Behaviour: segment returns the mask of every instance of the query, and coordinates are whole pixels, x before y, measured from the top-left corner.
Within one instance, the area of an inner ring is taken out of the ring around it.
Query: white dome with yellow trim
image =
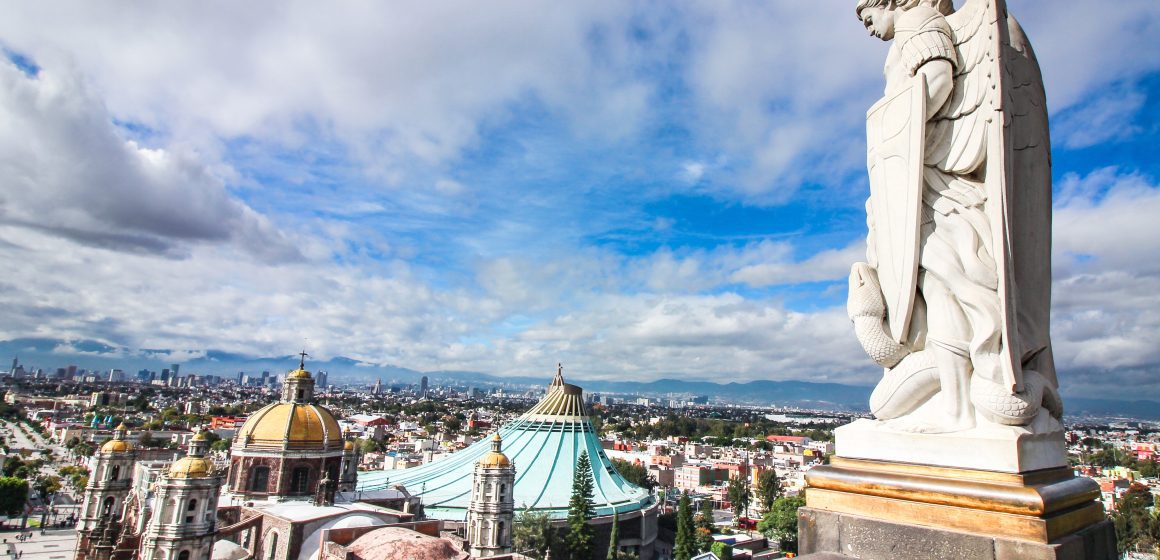
[[[235,445],[245,449],[342,449],[344,444],[340,427],[331,412],[324,407],[313,404],[281,402],[268,405],[249,417],[235,436]]]

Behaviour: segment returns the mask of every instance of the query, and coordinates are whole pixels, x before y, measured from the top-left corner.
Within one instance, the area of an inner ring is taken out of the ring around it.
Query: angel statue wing
[[[1042,78],[1036,57],[1019,24],[1008,14],[1005,0],[968,0],[962,8],[947,16],[959,56],[952,97],[934,118],[925,163],[957,175],[973,175],[984,179],[1002,314],[1003,339],[1002,368],[1004,385],[1014,392],[1022,390],[1022,369],[1033,369],[1057,386],[1049,339],[1051,220],[1051,160],[1046,103]]]

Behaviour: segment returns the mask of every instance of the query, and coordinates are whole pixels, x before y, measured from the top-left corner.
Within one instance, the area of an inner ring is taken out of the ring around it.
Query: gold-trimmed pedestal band
[[[1104,514],[1098,485],[1090,479],[1075,477],[1069,469],[1059,468],[1015,474],[834,457],[830,465],[812,469],[806,473],[807,490],[807,506],[829,511],[859,515],[890,521],[1047,543],[1103,520]]]

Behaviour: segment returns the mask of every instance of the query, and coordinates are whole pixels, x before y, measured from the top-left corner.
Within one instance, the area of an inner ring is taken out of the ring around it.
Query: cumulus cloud
[[[90,246],[155,254],[186,255],[186,241],[224,242],[233,240],[259,258],[276,260],[295,257],[296,251],[268,221],[228,193],[223,182],[193,153],[177,149],[149,148],[119,137],[101,102],[72,69],[41,69],[36,75],[28,75],[8,61],[0,65],[0,119],[7,123],[0,135],[0,222],[43,230]]]
[[[1060,371],[1076,375],[1074,380],[1061,375],[1061,382],[1066,390],[1094,384],[1097,395],[1115,394],[1116,387],[1100,386],[1097,379],[1132,371],[1156,371],[1160,366],[1160,321],[1156,311],[1156,295],[1160,292],[1160,225],[1155,218],[1160,212],[1160,186],[1152,179],[1141,174],[1104,168],[1084,176],[1070,175],[1064,178],[1054,218],[1053,346]],[[1153,377],[1132,382],[1132,386],[1144,394],[1160,392],[1160,382]]]
[[[866,36],[848,3],[758,3],[739,1],[669,5],[611,2],[540,5],[501,0],[481,10],[454,10],[436,4],[332,6],[293,2],[198,5],[159,3],[127,10],[89,2],[60,8],[49,2],[13,4],[0,19],[0,40],[41,67],[33,76],[5,63],[0,77],[0,258],[20,268],[0,279],[1,335],[103,340],[117,346],[280,356],[309,338],[314,352],[423,369],[470,369],[501,373],[538,373],[561,359],[583,376],[695,376],[713,379],[798,378],[869,382],[879,373],[862,357],[840,306],[779,299],[778,293],[841,287],[850,263],[863,257],[860,215],[864,186],[863,113],[879,94],[886,45]],[[1055,347],[1066,389],[1095,387],[1111,367],[1128,380],[1156,367],[1157,220],[1156,182],[1125,167],[1091,172],[1080,165],[1059,187],[1055,233]],[[1078,0],[1051,4],[1010,0],[1040,54],[1061,149],[1130,140],[1146,104],[1135,95],[1160,63],[1155,57],[1131,56],[1156,35],[1158,7],[1150,0],[1123,0],[1114,9]],[[687,199],[705,195],[707,206],[805,205],[817,220],[797,231],[737,227],[736,236],[692,229]]]

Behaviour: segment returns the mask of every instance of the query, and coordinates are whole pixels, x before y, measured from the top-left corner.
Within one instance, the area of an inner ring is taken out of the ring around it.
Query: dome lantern
[[[283,383],[282,401],[292,403],[309,403],[313,401],[313,397],[314,381],[310,373],[305,368],[304,359],[309,356],[304,350],[299,353],[300,359],[299,369],[288,372]]]

